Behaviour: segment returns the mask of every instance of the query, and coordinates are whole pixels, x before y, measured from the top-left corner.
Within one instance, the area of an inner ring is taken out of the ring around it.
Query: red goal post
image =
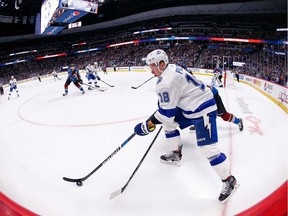
[[[234,88],[236,87],[232,71],[230,70],[224,70],[224,74],[223,81],[224,87],[233,87],[231,88],[235,87]]]

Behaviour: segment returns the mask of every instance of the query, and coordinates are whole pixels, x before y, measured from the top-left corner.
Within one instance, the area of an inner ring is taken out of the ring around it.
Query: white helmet
[[[162,61],[164,61],[165,65],[169,64],[168,56],[165,51],[164,51],[160,49],[157,49],[153,51],[148,54],[146,58],[146,64],[149,65],[155,63],[157,67],[158,65],[159,67],[159,63]]]

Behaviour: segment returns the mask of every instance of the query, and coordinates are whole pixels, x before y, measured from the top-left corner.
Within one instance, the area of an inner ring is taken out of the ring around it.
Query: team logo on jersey
[[[206,140],[206,138],[205,137],[197,139],[197,142],[202,142]]]

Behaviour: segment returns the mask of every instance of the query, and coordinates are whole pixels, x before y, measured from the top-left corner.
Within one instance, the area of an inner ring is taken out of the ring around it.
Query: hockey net
[[[229,87],[234,88],[236,87],[232,72],[233,71],[227,70],[225,70],[224,73],[224,87]]]

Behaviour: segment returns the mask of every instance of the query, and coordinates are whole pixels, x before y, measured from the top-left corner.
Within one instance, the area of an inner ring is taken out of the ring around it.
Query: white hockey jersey
[[[88,65],[85,69],[86,69],[86,73],[87,75],[92,74],[97,74],[97,72],[96,68],[92,65]]]
[[[173,64],[169,64],[158,79],[157,85],[155,90],[158,96],[158,104],[159,108],[155,115],[158,120],[163,123],[174,124],[174,119],[177,108],[180,108],[182,112],[185,117],[190,119],[197,118],[216,110],[217,109],[213,95],[210,89],[204,84],[189,73],[184,69]]]
[[[9,82],[10,87],[14,88],[17,84],[17,80],[14,78],[15,79],[11,79]]]

